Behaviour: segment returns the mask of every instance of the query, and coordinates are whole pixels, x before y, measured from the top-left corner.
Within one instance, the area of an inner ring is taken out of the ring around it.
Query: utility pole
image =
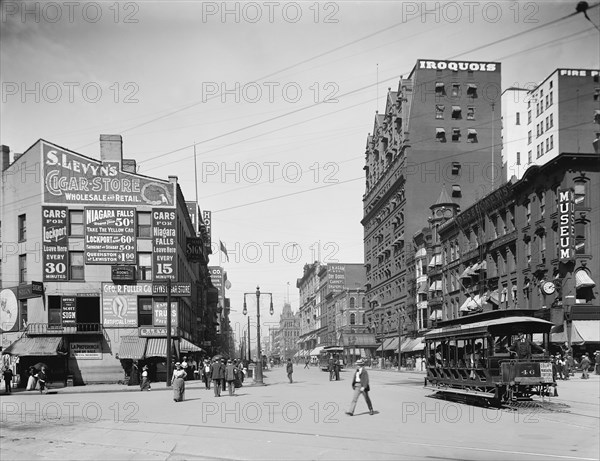
[[[166,362],[166,383],[167,387],[171,387],[171,367],[172,369],[171,344],[172,339],[171,332],[171,327],[172,323],[171,318],[171,281],[170,277],[167,281],[167,304],[166,309],[167,313],[166,326],[167,331]]]
[[[247,311],[246,296],[254,294],[256,295],[257,305],[257,354],[258,358],[256,366],[256,370],[255,383],[259,384],[263,384],[262,355],[261,345],[260,326],[260,296],[261,294],[259,286],[257,286],[255,293],[244,293],[243,315],[247,315]],[[271,296],[270,309],[270,315],[273,315],[274,312],[272,298],[272,293],[262,293]],[[248,325],[249,323],[249,317],[248,319]]]

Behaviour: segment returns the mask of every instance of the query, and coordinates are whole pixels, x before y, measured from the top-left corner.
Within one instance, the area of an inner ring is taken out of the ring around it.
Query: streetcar
[[[340,346],[325,346],[321,351],[319,355],[319,365],[322,371],[329,371],[329,362],[330,358],[341,365],[343,368],[343,356],[344,348]]]
[[[425,350],[427,362],[426,388],[437,391],[440,396],[483,402],[487,404],[494,405],[521,400],[530,400],[533,395],[544,396],[557,395],[549,351],[549,334],[553,324],[548,321],[531,316],[531,311],[519,310],[493,311],[438,323],[438,327],[425,334]]]

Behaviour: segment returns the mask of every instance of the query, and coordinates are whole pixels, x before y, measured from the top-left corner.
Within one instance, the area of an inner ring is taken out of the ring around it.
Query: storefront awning
[[[167,338],[148,338],[145,356],[146,358],[153,357],[157,357],[166,358],[167,344]],[[175,350],[174,342],[172,339],[171,350],[173,355],[176,355]]]
[[[591,288],[595,287],[595,283],[594,282],[587,272],[587,271],[579,269],[575,274],[576,280],[576,288]]]
[[[384,341],[383,346],[383,350],[392,350],[397,351],[398,347],[398,342],[399,342],[397,337],[393,338],[388,338]]]
[[[198,346],[197,346],[183,338],[180,338],[179,348],[181,353],[186,353],[203,352],[203,349]]]
[[[121,339],[121,343],[118,354],[118,358],[122,360],[123,359],[140,360],[144,358],[147,341],[147,338],[143,338],[136,336],[123,336]]]
[[[424,337],[419,337],[415,339],[414,339],[410,346],[412,352],[421,351],[425,349]]]
[[[588,343],[600,343],[600,320],[577,320],[572,322],[571,343],[574,345],[582,345]],[[552,328],[550,338],[551,343],[567,343],[567,336],[563,325],[559,325]]]
[[[316,356],[320,355],[321,351],[323,350],[324,346],[319,346],[315,348],[310,352],[310,356]]]
[[[3,354],[7,354],[15,356],[52,356],[65,355],[66,353],[63,348],[62,337],[33,337],[29,338],[25,337],[19,339],[2,351]]]

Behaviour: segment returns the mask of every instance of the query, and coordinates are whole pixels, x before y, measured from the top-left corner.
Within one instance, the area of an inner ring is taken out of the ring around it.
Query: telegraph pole
[[[172,339],[171,332],[171,280],[170,277],[167,281],[167,306],[166,310],[167,312],[166,327],[167,331],[166,362],[166,383],[167,387],[171,387],[171,367],[172,369],[171,344]]]

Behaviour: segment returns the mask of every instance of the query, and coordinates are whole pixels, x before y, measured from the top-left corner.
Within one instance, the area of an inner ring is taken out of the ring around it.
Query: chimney
[[[134,159],[123,159],[122,166],[122,170],[123,172],[136,173],[136,167],[137,169],[136,160]]]
[[[9,146],[3,145],[0,146],[1,150],[1,166],[0,171],[3,171],[7,169],[10,164],[10,150]]]
[[[102,162],[117,162],[121,165],[122,159],[122,139],[121,135],[106,135],[100,134],[100,148],[101,158]]]

